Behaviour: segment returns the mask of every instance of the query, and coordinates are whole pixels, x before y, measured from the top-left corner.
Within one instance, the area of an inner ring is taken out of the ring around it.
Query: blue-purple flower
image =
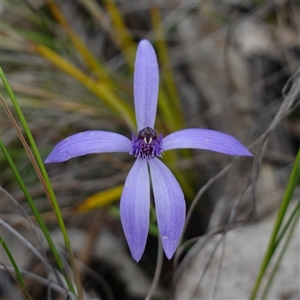
[[[164,151],[183,148],[202,149],[238,156],[253,156],[238,140],[231,136],[217,131],[197,128],[181,130],[170,134],[164,137],[153,129],[156,115],[159,80],[159,73],[156,55],[152,45],[146,40],[142,40],[138,46],[135,63],[134,82],[134,101],[138,132],[137,135],[133,134],[131,140],[124,136],[116,133],[103,131],[87,131],[75,134],[58,143],[44,163],[62,162],[72,158],[92,153],[119,152],[126,152],[137,158],[126,179],[120,202],[120,215],[123,228],[132,256],[138,262],[144,251],[147,239],[149,224],[150,200],[150,181],[152,187],[158,226],[164,251],[167,257],[171,259],[178,245],[185,221],[186,207],[183,192],[175,177],[160,159]]]

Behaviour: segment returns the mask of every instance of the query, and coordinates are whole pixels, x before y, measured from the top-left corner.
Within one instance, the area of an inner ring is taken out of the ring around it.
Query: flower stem
[[[159,280],[161,272],[163,260],[163,253],[162,244],[160,236],[158,236],[158,251],[157,262],[154,277],[149,291],[145,299],[146,300],[151,300],[152,297],[157,287]]]

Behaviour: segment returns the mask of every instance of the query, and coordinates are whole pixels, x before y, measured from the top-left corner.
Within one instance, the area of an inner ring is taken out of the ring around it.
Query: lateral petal
[[[244,146],[238,140],[232,136],[215,130],[192,128],[194,129],[187,129],[178,131],[170,134],[166,136],[163,140],[163,147],[164,151],[174,149],[180,149],[184,148],[199,149],[208,150],[236,156],[253,156],[249,150]]]
[[[149,226],[150,198],[150,183],[147,164],[146,160],[137,159],[130,171],[126,179],[121,197],[120,208],[121,223],[133,258],[138,262],[141,258],[144,251],[147,239]]]
[[[152,46],[148,40],[143,40],[139,43],[137,51],[135,64],[134,81],[134,96],[135,110],[137,122],[138,132],[146,127],[154,128],[155,118],[156,114],[158,93],[159,79],[159,73],[157,59],[155,52]]]
[[[45,163],[63,162],[72,158],[88,154],[94,153],[117,152],[131,152],[131,141],[124,136],[116,133],[104,131],[86,131],[72,135],[58,143],[54,148],[45,161]]]
[[[164,251],[167,257],[171,259],[178,245],[181,236],[185,221],[186,207],[183,193],[181,187],[172,173],[159,159],[156,158],[149,161],[150,171],[154,196],[157,220],[161,238]]]

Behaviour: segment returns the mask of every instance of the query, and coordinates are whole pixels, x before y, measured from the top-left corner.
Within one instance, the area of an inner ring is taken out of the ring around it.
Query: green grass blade
[[[271,287],[273,281],[277,272],[278,271],[283,258],[286,251],[293,235],[297,224],[298,224],[300,215],[300,200],[298,200],[298,206],[297,204],[294,215],[293,213],[290,219],[294,222],[288,222],[288,224],[291,224],[290,229],[287,235],[285,243],[282,249],[275,265],[274,266],[269,278],[266,286],[262,294],[262,299],[266,299],[268,293]]]
[[[18,282],[20,285],[22,289],[22,293],[23,292],[26,299],[29,299],[26,292],[26,288],[25,283],[19,269],[17,264],[12,254],[9,249],[9,248],[6,244],[2,237],[0,235],[0,243],[5,251],[8,257],[11,262],[16,274]]]
[[[280,206],[278,212],[269,241],[262,263],[251,293],[250,298],[251,300],[255,299],[261,283],[263,277],[276,248],[276,242],[283,220],[292,197],[297,184],[298,184],[300,176],[300,148],[299,149],[295,161],[288,183]]]
[[[37,161],[37,162],[46,184],[47,191],[50,196],[50,200],[58,221],[59,226],[62,233],[67,251],[68,251],[69,257],[74,274],[75,277],[77,273],[75,265],[73,252],[71,248],[70,242],[60,209],[49,178],[39,152],[32,135],[25,118],[15,96],[3,72],[2,68],[0,68],[0,76],[7,91],[11,99],[17,113],[19,117],[32,149]],[[74,289],[69,279],[68,281],[66,276],[67,283],[70,290],[74,293]]]
[[[64,266],[62,261],[55,246],[48,230],[40,215],[39,211],[38,211],[32,198],[28,191],[28,190],[22,178],[11,157],[2,140],[0,138],[0,148],[2,151],[15,176],[15,177],[19,184],[21,189],[23,192],[32,211],[41,230],[42,231],[51,251],[60,270],[65,276],[69,288],[72,286],[71,283],[66,275],[64,270]]]
[[[298,203],[291,214],[292,215],[288,218],[287,222],[282,230],[279,234],[277,240],[276,238],[275,245],[273,246],[277,247],[287,231],[291,223],[294,219],[294,218],[299,211],[300,209],[300,201],[298,201]]]

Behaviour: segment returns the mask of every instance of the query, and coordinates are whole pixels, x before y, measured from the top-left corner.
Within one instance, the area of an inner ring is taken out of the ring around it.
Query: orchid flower
[[[138,46],[135,63],[134,82],[134,101],[137,124],[137,135],[133,134],[131,140],[124,136],[117,133],[96,130],[83,132],[72,135],[58,143],[48,157],[44,163],[63,162],[72,158],[92,153],[125,152],[137,157],[125,181],[120,203],[120,213],[122,226],[133,258],[138,262],[141,258],[146,244],[149,226],[150,200],[150,181],[153,191],[158,227],[164,251],[168,259],[171,259],[178,245],[184,226],[186,211],[184,195],[180,186],[173,174],[160,159],[164,151],[183,148],[200,149],[208,150],[236,156],[253,156],[236,138],[227,134],[212,130],[195,128],[182,130],[172,133],[164,137],[153,129],[155,121],[158,97],[159,75],[158,64],[155,52],[148,40],[142,40]]]

